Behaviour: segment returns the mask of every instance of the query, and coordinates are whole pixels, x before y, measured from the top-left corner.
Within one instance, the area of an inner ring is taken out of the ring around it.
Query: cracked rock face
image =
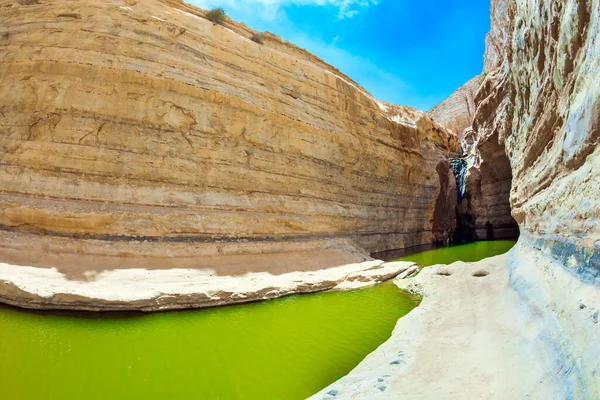
[[[480,143],[492,149],[504,147],[512,172],[512,187],[510,193],[510,207],[521,231],[520,245],[512,254],[510,265],[510,284],[534,315],[544,319],[543,330],[536,338],[548,345],[547,358],[558,371],[553,378],[558,384],[557,398],[597,399],[600,394],[597,377],[600,372],[600,364],[594,350],[600,346],[596,314],[600,308],[600,124],[600,0],[556,0],[530,1],[500,0],[492,2],[492,28],[488,36],[485,63],[487,74],[476,97],[477,109],[473,125]]]
[[[215,25],[204,18],[203,11],[178,1],[33,1],[1,0],[0,11],[0,262],[58,269],[72,279],[87,279],[103,271],[124,268],[207,268],[222,274],[240,274],[247,270],[320,269],[369,260],[363,249],[373,252],[434,242],[434,212],[443,184],[436,168],[460,150],[457,138],[420,111],[380,103],[342,73],[307,52],[266,33],[263,46],[248,39],[254,33],[240,24]]]
[[[488,36],[488,51],[485,62],[488,73],[476,98],[478,105],[474,123],[480,141],[497,142],[505,147],[512,170],[511,210],[522,231],[550,242],[560,242],[585,253],[591,262],[596,251],[595,245],[600,238],[599,170],[600,154],[600,86],[598,82],[600,71],[600,2],[587,0],[551,1],[538,2],[514,1],[497,1],[492,3],[493,28]]]

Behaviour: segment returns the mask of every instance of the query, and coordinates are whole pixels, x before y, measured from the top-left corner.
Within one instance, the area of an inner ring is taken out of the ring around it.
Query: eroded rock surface
[[[600,0],[534,1],[492,0],[492,27],[487,39],[484,82],[476,97],[477,109],[470,137],[480,176],[473,180],[481,182],[478,209],[499,212],[509,205],[496,202],[495,189],[506,198],[511,174],[510,209],[521,230],[520,242],[506,255],[471,264],[459,263],[425,269],[415,278],[398,282],[398,286],[423,294],[422,305],[399,321],[391,339],[370,355],[351,373],[314,397],[318,399],[473,398],[511,399],[521,398],[594,400],[600,398],[600,361],[597,355],[600,348],[600,136]]]
[[[517,239],[520,233],[518,225],[511,213],[510,200],[510,194],[512,182],[512,172],[510,163],[503,146],[498,140],[498,136],[494,134],[489,136],[478,137],[471,147],[468,143],[471,132],[467,129],[463,146],[469,150],[465,158],[466,165],[465,180],[465,195],[459,205],[459,220],[464,234],[470,240]]]
[[[460,140],[464,138],[465,130],[471,127],[472,122],[475,112],[476,107],[475,100],[475,96],[482,81],[482,76],[479,75],[474,77],[454,92],[445,100],[427,112],[429,116],[437,122],[450,129],[459,136]]]
[[[493,10],[504,10],[509,23],[493,28],[488,42],[498,43],[501,49],[498,57],[486,56],[486,68],[489,72],[477,97],[478,107],[474,123],[480,141],[497,141],[505,147],[512,169],[511,210],[522,231],[550,243],[556,243],[587,254],[578,259],[579,263],[598,265],[600,201],[599,159],[600,155],[600,86],[598,82],[600,71],[600,3],[596,1],[574,1],[558,2],[549,0],[536,3],[518,1],[500,1],[493,3]]]
[[[418,307],[399,320],[390,339],[363,360],[355,370],[311,398],[315,400],[356,399],[396,399],[403,398],[425,400],[438,398],[451,400],[480,399],[508,400],[526,398],[563,400],[555,374],[558,369],[548,359],[546,353],[549,349],[545,342],[532,340],[543,331],[544,321],[523,305],[518,294],[509,287],[508,256],[503,255],[478,263],[462,263],[424,268],[415,278],[395,281],[400,288],[423,295],[424,299]]]
[[[548,353],[557,367],[557,379],[565,395],[558,398],[595,399],[600,397],[600,385],[597,378],[600,373],[600,362],[589,353],[600,346],[596,314],[600,305],[600,104],[600,0],[579,0],[530,2],[514,1],[494,1],[492,10],[497,12],[496,21],[506,21],[501,25],[495,23],[487,42],[499,44],[486,54],[486,68],[489,72],[477,96],[478,108],[473,125],[481,141],[492,138],[504,146],[512,168],[511,211],[520,227],[522,248],[533,249],[527,254],[519,251],[511,265],[511,285],[530,308],[544,319],[544,328],[537,338],[544,341],[552,350]]]
[[[322,269],[371,260],[367,253],[434,242],[434,213],[442,185],[436,168],[460,150],[457,138],[420,111],[379,103],[346,76],[309,53],[266,33],[263,46],[250,40],[253,32],[241,24],[216,25],[205,19],[203,11],[178,1],[32,1],[0,0],[0,261],[15,265],[55,268],[69,279],[85,284],[97,275],[119,269],[157,270],[183,268],[213,271],[220,275],[260,272],[278,273]],[[46,305],[61,301],[55,296]],[[10,271],[0,279],[10,280]]]

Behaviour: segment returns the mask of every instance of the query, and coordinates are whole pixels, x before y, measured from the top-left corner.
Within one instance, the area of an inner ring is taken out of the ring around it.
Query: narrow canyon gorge
[[[391,337],[346,376],[315,395],[314,399],[387,398],[600,399],[600,223],[600,0],[492,0],[483,71],[432,110],[425,112],[377,100],[352,79],[310,53],[266,31],[257,43],[250,28],[228,19],[222,26],[207,20],[205,11],[178,0],[0,0],[0,302],[24,308],[99,311],[130,310],[154,311],[208,307],[276,298],[290,294],[359,288],[394,278],[397,287],[423,297],[421,305],[399,320]],[[380,261],[374,254],[399,249],[498,239],[519,240],[509,253],[475,263],[460,262],[421,269],[413,263]]]

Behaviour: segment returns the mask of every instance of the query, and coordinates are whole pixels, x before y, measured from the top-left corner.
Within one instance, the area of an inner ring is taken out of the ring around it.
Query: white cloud
[[[218,6],[237,11],[254,11],[258,8],[264,13],[266,18],[272,18],[276,16],[280,8],[287,5],[304,5],[331,6],[339,9],[338,16],[340,19],[352,17],[359,13],[361,9],[364,9],[378,4],[379,0],[188,0],[193,4],[203,8],[209,8],[213,6]]]

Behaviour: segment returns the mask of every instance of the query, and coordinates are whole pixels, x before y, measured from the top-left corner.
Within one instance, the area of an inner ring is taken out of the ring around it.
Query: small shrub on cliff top
[[[208,11],[206,15],[207,19],[214,23],[222,25],[226,22],[226,13],[224,9],[219,7],[215,8],[212,8]]]
[[[251,40],[259,44],[263,44],[263,42],[264,34],[260,32],[256,32],[251,38]]]

